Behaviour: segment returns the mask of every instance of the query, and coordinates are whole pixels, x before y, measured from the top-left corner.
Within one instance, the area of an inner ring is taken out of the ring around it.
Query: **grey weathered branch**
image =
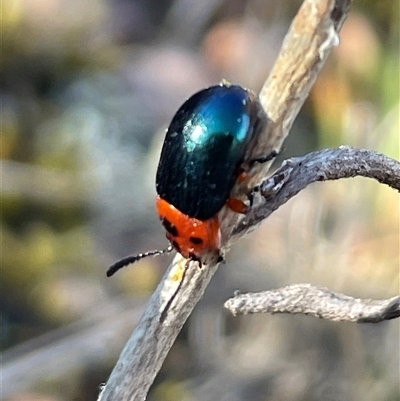
[[[153,381],[184,323],[203,294],[210,280],[217,269],[216,261],[208,264],[207,268],[199,269],[197,263],[185,261],[178,255],[174,260],[154,293],[140,322],[124,348],[116,365],[107,383],[99,397],[100,401],[129,401],[144,400]],[[351,0],[304,0],[286,36],[276,63],[260,94],[260,100],[270,120],[270,124],[261,139],[257,150],[267,155],[272,149],[279,150],[290,129],[297,114],[308,95],[333,46],[339,44],[338,35],[343,22],[347,16]],[[239,218],[233,213],[223,220],[224,247],[228,248],[232,243],[232,235]],[[270,164],[266,163],[264,167],[265,171],[259,173],[264,176]]]
[[[347,146],[342,146],[335,149],[326,149],[310,153],[304,156],[286,160],[280,168],[260,185],[261,202],[253,207],[242,222],[236,226],[232,236],[242,235],[252,227],[260,223],[274,211],[311,183],[318,181],[334,180],[359,176],[371,178],[400,191],[400,162],[377,152],[369,150],[358,149]]]
[[[400,317],[400,295],[386,300],[357,299],[346,295],[332,292],[325,288],[313,286],[309,284],[297,284],[278,289],[256,293],[238,294],[227,301],[224,306],[234,315],[256,313],[276,313],[303,314],[334,321],[347,321],[361,323],[375,323]]]

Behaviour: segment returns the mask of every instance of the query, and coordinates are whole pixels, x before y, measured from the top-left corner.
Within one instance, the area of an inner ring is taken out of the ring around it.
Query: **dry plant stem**
[[[152,383],[182,326],[203,294],[210,280],[217,268],[216,262],[211,263],[201,270],[195,262],[189,263],[183,283],[178,282],[183,276],[184,261],[180,257],[176,257],[153,295],[141,320],[122,352],[118,361],[99,397],[100,401],[133,401],[144,400]],[[337,43],[338,33],[349,9],[350,0],[304,0],[302,5],[285,39],[277,64],[263,88],[260,97],[261,102],[271,120],[269,128],[260,139],[260,147],[266,155],[269,150],[280,148],[297,114],[308,94],[332,47]],[[230,219],[227,227],[232,226],[232,231],[235,221]]]
[[[314,182],[361,176],[374,179],[380,182],[400,191],[400,162],[374,151],[358,149],[347,146],[342,146],[335,149],[327,149],[311,153],[304,156],[286,160],[280,168],[260,185],[261,201],[253,207],[240,224],[236,226],[232,237],[241,236],[247,231],[264,220],[274,211],[285,203],[308,185]]]
[[[350,8],[351,0],[338,0],[336,1],[304,1],[292,23],[291,28],[286,36],[277,60],[259,95],[260,99],[272,123],[270,129],[271,133],[266,135],[264,139],[273,148],[280,147],[287,135],[299,111],[316,80],[332,48],[340,43],[338,34]]]
[[[224,305],[233,315],[255,313],[278,313],[303,314],[321,318],[333,321],[347,321],[361,323],[375,323],[400,317],[400,296],[385,300],[356,299],[345,295],[332,292],[325,288],[313,286],[309,284],[295,284],[283,288],[257,293],[239,294],[227,301]]]

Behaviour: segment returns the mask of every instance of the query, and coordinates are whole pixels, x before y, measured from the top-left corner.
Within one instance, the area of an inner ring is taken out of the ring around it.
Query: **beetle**
[[[122,259],[109,268],[106,275],[110,276],[121,268],[142,258],[170,252],[174,249],[187,259],[195,260],[202,264],[208,255],[216,255],[219,261],[224,260],[221,251],[221,236],[219,212],[226,206],[239,213],[245,213],[247,207],[241,200],[230,197],[235,185],[239,185],[246,180],[247,173],[255,163],[270,160],[274,155],[258,159],[250,159],[260,134],[266,125],[267,119],[256,95],[252,92],[238,85],[223,82],[219,85],[212,86],[198,92],[191,97],[179,108],[168,127],[162,149],[156,176],[156,208],[170,245],[167,249],[147,252]]]

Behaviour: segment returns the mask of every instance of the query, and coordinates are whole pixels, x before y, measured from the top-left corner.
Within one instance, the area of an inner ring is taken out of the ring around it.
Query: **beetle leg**
[[[265,163],[272,160],[278,156],[279,154],[275,149],[265,156],[258,158],[254,159],[249,162],[249,166],[252,167],[255,163],[260,164]]]
[[[248,210],[248,206],[241,200],[236,198],[229,198],[226,202],[227,206],[232,210],[237,213],[244,214],[246,214]]]

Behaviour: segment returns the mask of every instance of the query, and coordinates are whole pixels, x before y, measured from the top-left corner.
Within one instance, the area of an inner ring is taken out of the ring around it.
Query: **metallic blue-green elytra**
[[[187,216],[202,220],[206,220],[216,215],[225,204],[234,185],[245,157],[247,148],[257,134],[255,127],[258,118],[259,104],[255,94],[237,85],[218,85],[202,90],[191,97],[182,105],[173,118],[165,137],[156,177],[156,189],[159,196]]]

